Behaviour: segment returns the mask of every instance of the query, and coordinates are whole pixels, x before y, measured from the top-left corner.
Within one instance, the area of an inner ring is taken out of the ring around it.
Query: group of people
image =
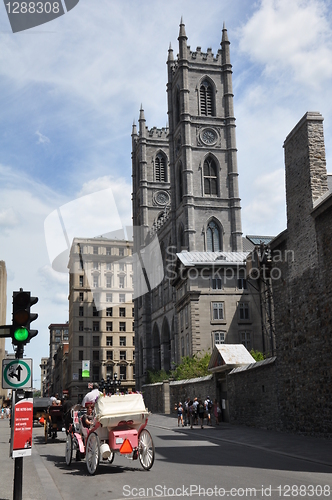
[[[193,425],[197,425],[200,423],[202,429],[204,425],[204,420],[206,417],[207,425],[212,425],[211,417],[214,416],[215,425],[219,425],[219,421],[221,417],[221,409],[218,401],[215,398],[214,402],[207,396],[204,400],[196,397],[192,399],[189,397],[186,399],[183,405],[180,401],[175,409],[177,412],[178,422],[178,426],[185,426],[190,425],[190,428],[193,428]]]

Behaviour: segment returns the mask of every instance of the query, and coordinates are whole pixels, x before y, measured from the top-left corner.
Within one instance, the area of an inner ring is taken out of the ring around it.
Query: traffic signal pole
[[[30,323],[38,318],[38,314],[30,312],[30,307],[38,302],[38,297],[31,297],[30,291],[24,291],[21,287],[19,292],[13,292],[12,325],[10,329],[10,335],[12,339],[12,344],[16,346],[15,357],[17,359],[23,359],[24,351],[24,347],[33,337],[37,335],[38,330],[31,330]],[[15,457],[13,493],[13,500],[22,500],[23,474],[23,457]],[[16,391],[12,391],[12,415],[11,417],[12,439],[14,438],[15,426],[14,416],[15,414],[15,406],[18,394],[21,390]],[[24,397],[24,392],[22,396]]]

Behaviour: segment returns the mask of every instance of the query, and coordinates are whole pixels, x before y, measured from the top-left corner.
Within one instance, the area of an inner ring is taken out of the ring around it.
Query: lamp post
[[[105,389],[106,394],[115,394],[120,387],[121,385],[121,380],[117,380],[117,375],[118,374],[114,373],[114,376],[112,380],[109,374],[106,378],[106,382],[103,378],[100,383],[100,388],[103,392]]]

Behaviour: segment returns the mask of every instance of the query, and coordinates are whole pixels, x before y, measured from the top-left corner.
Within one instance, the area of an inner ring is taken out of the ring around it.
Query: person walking
[[[193,410],[192,414],[193,424],[196,425],[198,424],[198,401],[197,397],[195,397],[193,403]]]
[[[200,420],[201,426],[202,430],[203,429],[205,409],[204,406],[202,399],[199,399],[198,404],[198,415]]]
[[[183,427],[184,426],[183,419],[183,409],[182,404],[180,401],[177,407],[178,422],[178,426],[180,426],[180,423]]]

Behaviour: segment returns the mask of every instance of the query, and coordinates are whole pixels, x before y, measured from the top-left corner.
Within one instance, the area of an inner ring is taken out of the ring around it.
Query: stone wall
[[[214,376],[209,374],[209,376],[186,380],[176,381],[168,381],[152,384],[147,384],[143,386],[142,390],[145,403],[149,410],[155,413],[175,413],[175,407],[181,400],[182,404],[188,397],[192,398],[205,399],[208,395],[212,400],[216,399],[216,384]],[[169,387],[169,401],[168,398],[168,385]]]
[[[278,397],[277,394],[277,381],[276,358],[274,357],[264,361],[247,366],[249,367],[234,369],[228,374],[227,381],[228,394],[230,417],[230,422],[234,424],[245,425],[274,430],[280,429]]]
[[[281,428],[286,431],[332,437],[332,407],[330,393],[332,382],[331,358],[332,344],[331,274],[332,264],[330,238],[332,227],[332,218],[331,207],[328,211],[321,207],[317,214],[317,197],[324,195],[327,203],[331,196],[327,189],[327,180],[322,118],[318,113],[307,113],[287,138],[285,142],[287,205],[287,231],[283,238],[271,245],[274,250],[294,250],[294,260],[290,262],[279,262],[274,265],[281,270],[281,278],[273,283],[273,294],[276,337],[279,403]]]

